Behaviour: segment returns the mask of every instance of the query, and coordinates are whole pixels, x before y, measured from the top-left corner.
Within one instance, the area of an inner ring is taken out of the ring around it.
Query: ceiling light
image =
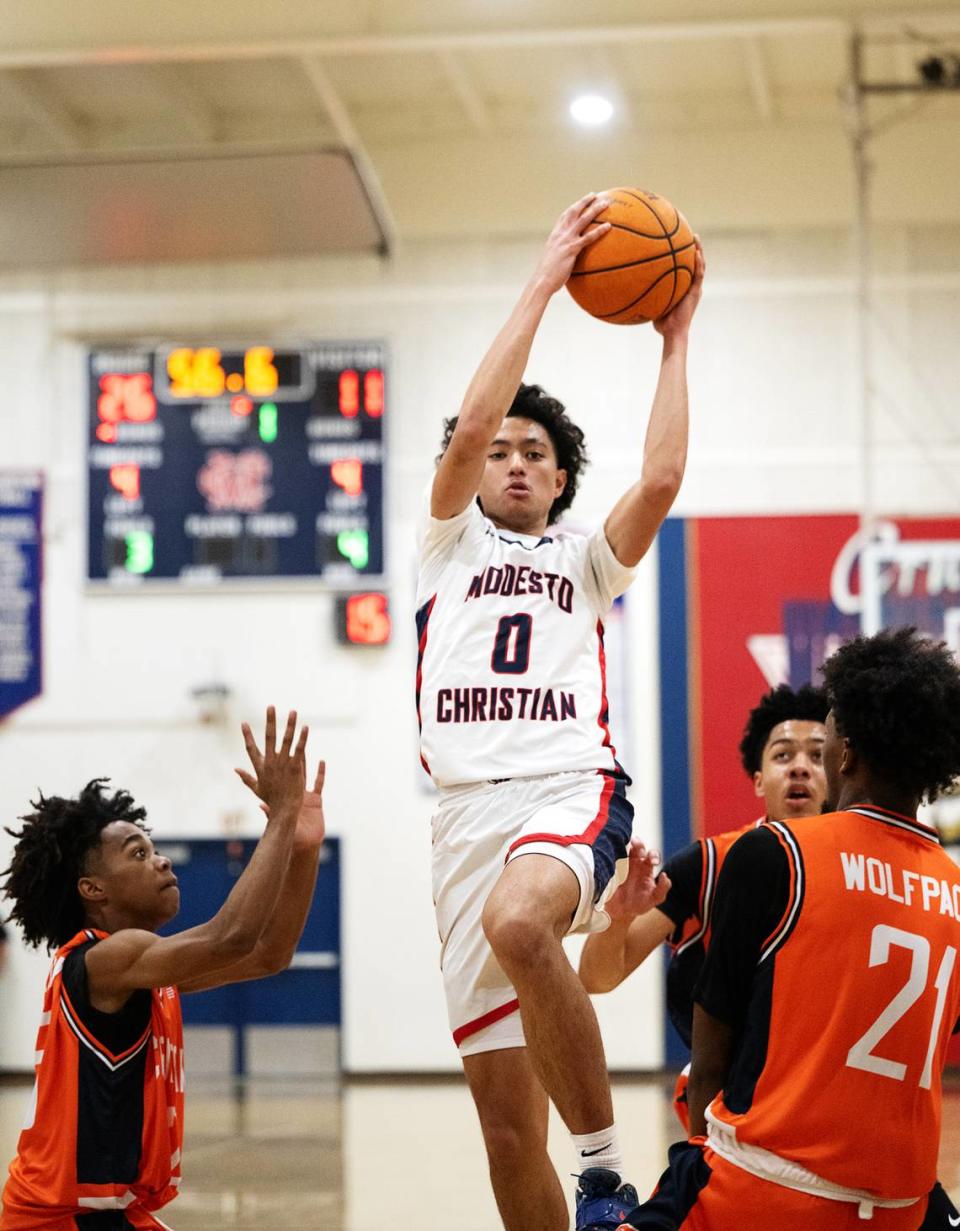
[[[583,94],[574,99],[570,105],[570,115],[579,123],[585,126],[599,126],[609,121],[613,114],[614,108],[612,103],[605,97],[595,94]]]

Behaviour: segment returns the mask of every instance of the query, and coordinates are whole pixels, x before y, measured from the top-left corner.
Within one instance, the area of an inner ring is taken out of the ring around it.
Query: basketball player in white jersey
[[[575,537],[549,529],[571,502],[585,459],[582,433],[540,388],[521,384],[531,345],[550,298],[565,285],[577,254],[609,228],[594,221],[608,202],[592,193],[564,211],[550,235],[535,273],[482,361],[447,432],[420,538],[417,699],[423,762],[442,792],[433,824],[433,881],[450,1024],[480,1117],[496,1199],[506,1231],[564,1231],[570,1225],[563,1190],[546,1152],[548,1096],[570,1130],[577,1156],[577,1229],[619,1227],[634,1190],[625,1184],[600,1033],[592,1006],[561,946],[564,935],[607,925],[601,906],[631,836],[632,812],[607,724],[602,623],[616,596],[626,590],[676,496],[684,472],[688,429],[686,358],[689,326],[701,296],[704,264],[698,241],[696,277],[686,297],[654,326],[664,339],[660,375],[646,433],[641,474],[593,536]],[[623,439],[638,430],[625,415]]]

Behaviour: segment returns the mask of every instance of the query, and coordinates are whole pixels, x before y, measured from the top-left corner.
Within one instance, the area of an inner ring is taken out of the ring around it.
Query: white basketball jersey
[[[421,527],[417,611],[418,640],[417,701],[423,765],[440,786],[544,774],[568,770],[615,770],[618,764],[608,728],[603,623],[614,599],[628,587],[636,572],[617,561],[601,527],[589,537],[558,533],[539,538],[497,529],[473,500],[461,514],[447,520],[433,519],[427,510]]]

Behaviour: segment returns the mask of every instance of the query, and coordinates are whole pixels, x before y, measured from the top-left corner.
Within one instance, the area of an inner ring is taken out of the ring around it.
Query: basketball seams
[[[667,240],[673,260],[673,285],[667,307],[662,315],[670,311],[677,301],[678,279],[679,262],[677,260],[677,251],[674,247],[673,236],[680,228],[682,217],[679,210],[675,209],[676,217],[676,225],[673,231],[668,232],[665,224],[657,211],[648,201],[643,201],[660,222]],[[629,195],[636,196],[632,191]]]
[[[668,232],[667,228],[659,214],[650,203],[645,201],[648,207],[660,223],[669,247],[673,265],[673,284],[667,307],[663,315],[670,311],[676,301],[677,283],[677,271],[678,265],[676,252],[674,248],[672,237],[680,227],[680,212],[676,210],[676,226],[673,232]]]
[[[659,253],[653,256],[626,262],[622,264],[595,269],[575,271],[570,275],[571,279],[588,277],[594,275],[615,272],[635,266],[650,263],[670,257],[672,253],[681,253],[687,251],[695,246],[696,242],[692,241],[679,248]]]
[[[621,316],[627,311],[633,308],[643,300],[666,278],[672,276],[673,270],[666,270],[661,273],[660,277],[654,279],[649,286],[644,289],[644,293],[640,294],[636,299],[631,299],[629,304],[624,304],[622,308],[603,314],[599,320],[612,320],[617,316]],[[652,319],[648,315],[647,320]]]
[[[647,287],[641,294],[631,301],[619,308],[615,311],[598,317],[600,319],[609,321],[627,311],[648,296],[653,289],[661,283],[663,279],[675,274],[675,269],[670,269],[665,271]]]
[[[677,217],[676,225],[672,230],[668,230],[667,226],[663,219],[658,212],[648,200],[628,189],[620,189],[616,191],[624,192],[627,196],[645,206],[653,215],[659,224],[663,235],[669,240],[671,236],[675,234],[679,228],[680,224],[680,216],[679,211],[675,210]]]
[[[660,318],[673,308],[694,280],[695,240],[682,213],[667,200],[648,201],[642,190],[610,189],[611,209],[605,212],[629,216],[629,222],[610,220],[612,250],[606,256],[608,263],[596,268],[580,268],[572,271],[567,286],[576,301],[595,318],[611,323],[632,324]],[[633,217],[637,205],[643,206],[659,228],[656,233],[642,229],[643,223]],[[612,311],[601,311],[624,293],[632,297]],[[665,210],[674,210],[674,220],[669,226],[658,207],[661,203]],[[680,288],[680,271],[688,274],[687,288]],[[641,273],[652,280],[640,291]],[[637,256],[637,251],[650,253],[653,248],[663,249],[651,255]],[[640,270],[645,265],[658,265],[658,269]],[[649,314],[642,312],[647,300]],[[669,288],[664,283],[669,275],[671,280]],[[577,259],[581,266],[587,262]]]
[[[678,277],[679,264],[677,260],[677,251],[674,247],[672,237],[680,228],[682,217],[680,211],[675,209],[676,217],[676,225],[673,231],[668,231],[664,222],[657,211],[650,202],[641,198],[634,193],[627,190],[630,196],[643,201],[661,224],[673,258],[673,271],[674,277],[672,290],[668,305],[663,315],[670,311],[677,301]]]
[[[635,235],[640,238],[654,240],[660,240],[664,239],[669,241],[670,236],[664,231],[654,233],[646,232],[630,226],[624,223],[614,222],[607,222],[611,229],[623,231]]]
[[[687,273],[692,284],[693,274],[685,265],[677,265],[675,258],[673,268],[664,271],[661,275],[648,285],[640,295],[615,311],[607,314],[600,315],[596,318],[613,323],[629,323],[616,321],[616,318],[628,311],[644,299],[666,278],[673,275],[674,279],[674,286],[668,308],[659,314],[658,318],[666,314],[674,304],[677,284],[677,276],[680,271]],[[659,259],[663,259],[670,255],[669,253],[662,253]],[[645,322],[654,318],[644,317]]]

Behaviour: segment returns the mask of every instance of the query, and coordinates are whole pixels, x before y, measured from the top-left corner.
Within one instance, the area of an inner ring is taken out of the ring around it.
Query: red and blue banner
[[[659,535],[659,627],[662,814],[664,856],[668,857],[695,839],[739,827],[756,818],[761,806],[740,763],[739,744],[748,714],[765,691],[784,681],[795,687],[818,679],[821,664],[841,641],[861,632],[860,559],[867,541],[853,515],[668,519]],[[873,537],[894,544],[902,540],[960,540],[960,519],[888,519],[875,528]],[[959,591],[948,600],[960,607],[960,579],[915,571],[908,583]],[[890,568],[879,582],[892,592],[905,577]],[[677,1061],[676,1041],[668,1028],[668,1058]]]
[[[695,838],[739,827],[755,817],[758,807],[752,784],[740,766],[738,747],[747,715],[763,693],[778,683],[817,682],[820,665],[842,640],[861,632],[859,561],[865,540],[853,515],[668,519],[659,536],[659,589],[662,795],[665,853],[671,853]],[[880,533],[895,540],[960,540],[960,519],[892,519],[881,522]]]

